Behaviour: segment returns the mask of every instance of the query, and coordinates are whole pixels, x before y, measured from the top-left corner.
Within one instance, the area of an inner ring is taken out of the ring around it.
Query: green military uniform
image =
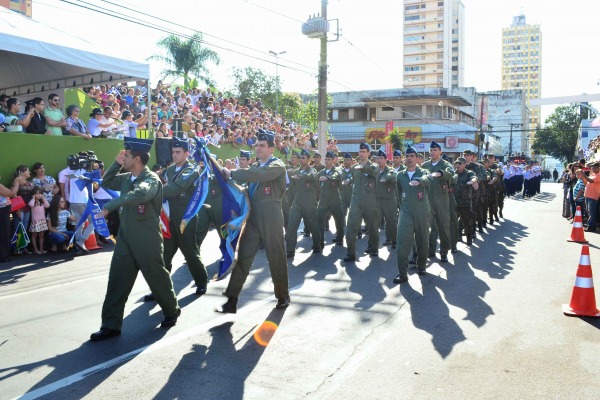
[[[332,217],[333,216],[336,228],[336,234],[335,239],[342,242],[344,234],[344,224],[342,212],[342,205],[340,196],[341,178],[340,172],[337,168],[333,167],[329,170],[323,169],[317,174],[318,178],[324,177],[328,180],[321,182],[319,180],[320,190],[320,196],[317,209],[317,215],[319,226],[321,242],[321,247],[324,247],[324,236],[326,220],[330,212]]]
[[[396,171],[393,169],[386,166],[383,170],[379,170],[378,182],[376,188],[377,221],[385,220],[386,243],[396,245],[398,217],[398,203],[397,192]]]
[[[251,200],[251,210],[248,219],[239,239],[237,261],[233,269],[229,283],[225,293],[229,297],[238,298],[244,283],[248,275],[260,243],[264,244],[266,254],[274,286],[275,297],[281,300],[289,298],[288,274],[285,245],[283,231],[283,215],[281,211],[281,201],[285,194],[286,184],[285,164],[279,159],[272,157],[266,165],[261,166],[259,162],[255,163],[247,170],[235,170],[231,172],[231,178],[235,180],[241,179],[249,183],[249,192]]]
[[[432,181],[430,187],[429,200],[431,208],[431,232],[429,236],[429,255],[434,255],[436,250],[438,232],[440,239],[440,254],[444,257],[451,248],[450,229],[449,200],[449,196],[448,192],[454,173],[454,169],[450,163],[440,158],[438,162],[434,164],[431,160],[426,161],[421,167],[433,173],[441,173],[441,177],[432,177]]]
[[[476,221],[478,224],[481,233],[485,219],[486,218],[482,218],[483,214],[483,209],[482,202],[485,201],[485,183],[487,180],[487,174],[484,167],[480,164],[476,162],[471,162],[465,167],[469,170],[472,171],[476,174],[479,184],[479,189],[475,192],[474,203],[473,207],[475,214],[474,225]]]
[[[347,169],[343,167],[340,167],[339,172],[342,184],[340,188],[340,195],[342,207],[342,212],[344,220],[345,220],[349,209],[352,195],[352,179],[351,168]]]
[[[183,233],[181,232],[180,225],[195,188],[195,183],[199,174],[191,163],[187,162],[178,170],[175,165],[169,166],[164,174],[167,183],[163,188],[163,198],[169,202],[169,220],[171,238],[164,238],[164,258],[165,266],[168,271],[172,271],[172,260],[178,249],[180,249],[185,258],[189,270],[198,288],[206,288],[208,279],[206,270],[201,261],[198,243],[196,238],[197,222],[197,215],[189,221]]]
[[[457,209],[457,203],[454,194],[456,187],[456,173],[455,173],[450,183],[449,190],[449,209],[450,227],[450,231],[451,251],[456,253],[460,230],[459,225]]]
[[[505,194],[504,173],[504,170],[500,168],[497,177],[498,175],[498,192],[497,190],[498,198],[497,196],[498,210],[499,215],[502,219],[503,215],[504,200]]]
[[[403,279],[407,278],[408,264],[408,258],[413,246],[413,242],[416,242],[417,254],[417,268],[421,271],[425,271],[428,253],[428,242],[430,218],[429,187],[431,182],[427,170],[417,167],[411,178],[406,169],[397,174],[397,182],[398,196],[400,204],[400,209],[397,238],[397,263],[399,271],[399,277]],[[421,183],[416,186],[411,186],[409,181],[418,181]]]
[[[286,239],[287,239],[287,253],[291,256],[295,251],[297,243],[297,235],[300,222],[302,219],[306,228],[311,234],[313,242],[312,249],[320,253],[321,247],[321,241],[317,219],[317,199],[318,195],[317,172],[313,167],[308,166],[304,169],[301,167],[293,171],[290,177],[290,185],[294,185],[294,198],[291,207]]]
[[[139,175],[132,180],[132,174],[121,169],[121,165],[115,162],[106,171],[101,185],[103,188],[120,191],[120,197],[112,200],[105,204],[104,208],[109,211],[120,209],[120,224],[118,238],[111,263],[107,291],[102,311],[102,327],[121,331],[125,304],[134,284],[139,269],[147,282],[157,302],[166,316],[177,315],[179,308],[170,275],[164,265],[163,254],[163,239],[159,221],[162,204],[163,186],[158,176],[146,167]]]
[[[197,215],[197,221],[196,240],[199,248],[200,248],[209,230],[211,222],[214,225],[220,238],[222,238],[221,227],[223,223],[222,196],[222,192],[217,180],[211,174],[209,181],[209,188],[205,202],[203,207],[201,207]]]
[[[494,217],[497,213],[497,175],[496,168],[490,167],[486,169],[487,174],[490,176],[490,180],[486,184],[486,199],[484,219],[489,216],[489,221],[490,225],[493,225]]]
[[[356,244],[357,236],[361,228],[361,222],[364,217],[369,239],[369,245],[368,249],[377,254],[379,246],[379,238],[378,223],[375,202],[376,181],[378,176],[378,166],[368,161],[364,164],[353,165],[351,169],[352,179],[353,184],[351,200],[348,217],[346,239],[348,250],[348,256],[355,257],[356,253]]]
[[[464,233],[467,239],[467,244],[470,244],[472,240],[473,221],[475,217],[475,206],[476,206],[473,186],[467,183],[477,177],[474,172],[465,168],[462,173],[457,173],[456,178],[456,185],[454,193],[454,197],[457,205],[457,210]]]
[[[289,222],[289,218],[291,206],[293,202],[294,194],[295,194],[293,182],[290,181],[289,176],[297,167],[289,166],[286,171],[286,183],[287,189],[284,197],[282,200],[282,208],[284,220],[284,229],[287,236],[287,229]]]

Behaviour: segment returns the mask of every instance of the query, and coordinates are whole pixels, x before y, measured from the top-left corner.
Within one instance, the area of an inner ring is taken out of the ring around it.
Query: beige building
[[[539,25],[527,25],[525,15],[514,16],[512,26],[502,29],[502,79],[501,84],[503,90],[519,89],[524,91],[527,106],[530,111],[529,126],[533,129],[540,125],[540,107],[530,107],[530,99],[541,98],[542,54],[542,33]]]
[[[463,26],[464,18],[464,6],[460,0],[404,0],[403,57],[404,71],[403,75],[404,87],[434,87],[443,88],[462,87],[464,79],[464,30]]]
[[[0,0],[0,6],[6,8],[24,15],[30,18],[32,17],[32,0]]]

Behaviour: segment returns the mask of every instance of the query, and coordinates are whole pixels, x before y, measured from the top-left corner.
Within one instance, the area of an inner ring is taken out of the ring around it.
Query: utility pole
[[[509,146],[509,151],[508,155],[509,161],[512,154],[513,133],[513,126],[516,124],[511,123],[510,125],[510,129]]]
[[[326,31],[320,39],[320,56],[319,67],[318,90],[318,151],[324,158],[327,144],[327,62],[327,44],[328,42],[327,33]],[[327,0],[322,0],[321,5],[321,18],[327,22]]]
[[[269,49],[269,53],[275,57],[276,67],[276,92],[277,90],[276,97],[276,115],[278,114],[278,110],[280,91],[280,83],[278,69],[278,56],[287,52],[285,51],[277,52],[270,50]]]

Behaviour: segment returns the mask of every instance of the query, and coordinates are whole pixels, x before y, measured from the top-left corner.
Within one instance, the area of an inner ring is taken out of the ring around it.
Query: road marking
[[[31,400],[40,398],[84,379],[98,372],[115,366],[131,359],[140,354],[148,354],[198,334],[205,333],[209,329],[230,320],[234,314],[226,314],[212,320],[168,338],[159,340],[158,342],[139,348],[115,358],[81,371],[20,396],[14,398],[13,400]],[[276,300],[273,295],[246,306],[238,310],[238,314],[242,311],[251,311],[265,304]],[[303,286],[303,283],[290,289],[290,292],[294,292]]]

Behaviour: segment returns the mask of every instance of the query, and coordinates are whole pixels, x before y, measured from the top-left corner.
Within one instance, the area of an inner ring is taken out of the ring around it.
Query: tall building
[[[3,7],[19,13],[24,15],[30,18],[32,17],[32,0],[0,0],[0,7]]]
[[[404,70],[403,77],[403,86],[408,87],[437,87],[441,88],[462,87],[464,78],[464,58],[463,54],[464,38],[464,6],[460,0],[404,0],[404,18],[403,41],[404,52],[403,61]]]
[[[527,25],[525,15],[514,16],[512,25],[502,30],[502,90],[520,89],[524,91],[527,105],[530,111],[529,124],[530,129],[535,129],[540,123],[540,107],[530,107],[530,99],[541,98],[542,54],[542,33],[539,25]]]

